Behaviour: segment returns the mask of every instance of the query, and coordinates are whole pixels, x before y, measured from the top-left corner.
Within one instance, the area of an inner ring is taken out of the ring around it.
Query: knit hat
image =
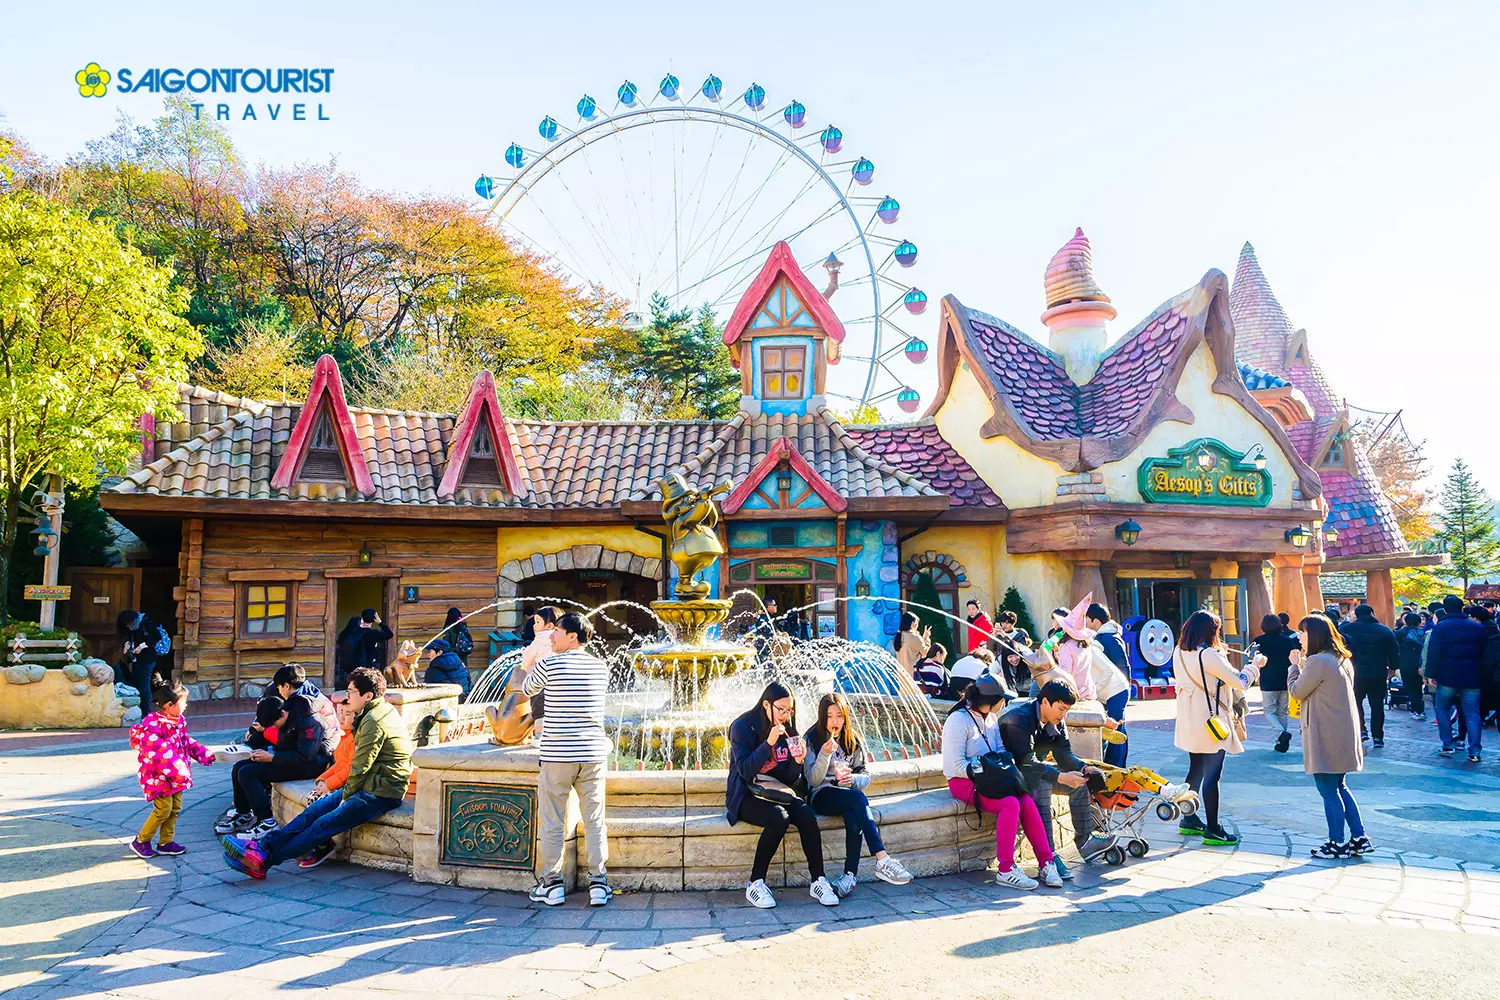
[[[1086,625],[1086,611],[1093,602],[1093,596],[1091,591],[1064,616],[1054,614],[1054,620],[1064,631],[1071,638],[1082,641],[1092,639],[1096,633]]]

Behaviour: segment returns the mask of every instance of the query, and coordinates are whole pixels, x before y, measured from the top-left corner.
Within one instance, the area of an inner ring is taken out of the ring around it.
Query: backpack
[[[171,652],[171,641],[169,636],[165,630],[161,625],[155,625],[157,636],[152,645],[153,652],[159,657],[165,656]]]
[[[474,646],[473,640],[470,632],[466,626],[460,623],[456,630],[452,641],[453,651],[460,657],[467,657],[472,653]]]

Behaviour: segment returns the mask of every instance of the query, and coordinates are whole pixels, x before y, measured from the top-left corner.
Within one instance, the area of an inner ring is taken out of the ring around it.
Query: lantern
[[[871,587],[870,582],[863,574],[855,586],[855,594],[857,597],[864,598],[869,596]]]
[[[1298,548],[1306,547],[1311,537],[1310,533],[1301,525],[1297,526],[1285,532],[1284,537],[1286,541]]]
[[[1116,537],[1127,546],[1133,546],[1136,542],[1142,529],[1140,525],[1132,520],[1128,520],[1118,525],[1115,530]]]
[[[837,153],[842,145],[842,131],[835,126],[830,124],[821,132],[819,141],[827,153]]]
[[[896,247],[893,252],[896,261],[903,267],[910,267],[915,263],[918,253],[916,245],[908,240],[902,240]]]
[[[883,222],[889,224],[895,222],[899,215],[900,206],[898,201],[888,195],[877,205],[877,216]]]
[[[492,178],[486,175],[481,175],[476,181],[474,187],[477,195],[482,198],[488,199],[492,196],[493,192],[494,183]]]
[[[1339,537],[1339,533],[1332,523],[1325,521],[1323,526],[1325,542],[1331,545],[1337,543]]]
[[[918,391],[910,387],[905,387],[898,392],[896,398],[898,406],[904,411],[910,413],[915,411],[919,406],[921,397]]]
[[[373,554],[366,542],[359,551],[357,557],[358,566],[367,566],[371,565]]]
[[[908,312],[914,315],[924,313],[928,302],[928,297],[925,292],[918,288],[913,287],[906,294],[904,298],[904,305]]]
[[[1216,460],[1214,455],[1204,445],[1200,447],[1196,454],[1196,461],[1199,469],[1205,472],[1211,471],[1216,466]]]
[[[904,348],[904,352],[908,360],[915,364],[923,362],[928,355],[929,345],[923,340],[919,338],[913,338],[907,342]]]

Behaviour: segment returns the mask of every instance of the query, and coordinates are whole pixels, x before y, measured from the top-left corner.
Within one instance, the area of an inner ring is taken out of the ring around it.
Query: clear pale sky
[[[111,127],[118,109],[144,121],[160,111],[160,98],[143,93],[82,100],[71,80],[81,66],[306,66],[335,68],[327,122],[235,122],[233,137],[250,160],[279,164],[334,158],[373,187],[471,196],[475,176],[504,170],[502,152],[512,137],[535,144],[535,122],[547,112],[568,123],[583,91],[605,100],[627,76],[647,91],[669,69],[690,85],[712,71],[740,90],[752,79],[767,87],[769,107],[797,97],[815,121],[837,121],[850,151],[876,160],[880,187],[902,200],[902,234],[921,246],[919,282],[935,300],[948,291],[1039,336],[1042,269],[1078,224],[1092,239],[1098,279],[1120,310],[1116,336],[1213,267],[1232,275],[1241,244],[1248,238],[1293,322],[1308,329],[1313,350],[1352,405],[1404,411],[1440,471],[1461,454],[1500,493],[1500,449],[1492,445],[1497,427],[1495,236],[1499,214],[1495,38],[1500,34],[1500,5],[1489,3],[819,3],[688,4],[514,3],[137,4],[83,8],[65,16],[49,5],[2,0],[0,115],[42,153],[62,160]],[[934,308],[912,332],[932,329]]]

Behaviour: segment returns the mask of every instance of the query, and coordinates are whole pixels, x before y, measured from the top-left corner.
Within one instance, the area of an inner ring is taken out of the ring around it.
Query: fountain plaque
[[[535,862],[536,787],[454,782],[443,784],[443,820],[441,843],[441,864],[507,869],[533,870]]]

